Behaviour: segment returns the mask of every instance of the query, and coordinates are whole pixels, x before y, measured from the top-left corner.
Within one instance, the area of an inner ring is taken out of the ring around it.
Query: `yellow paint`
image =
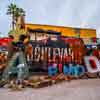
[[[25,30],[28,31],[28,28],[33,29],[38,29],[49,30],[53,30],[59,32],[61,32],[61,35],[64,36],[73,37],[77,37],[78,35],[75,30],[75,28],[69,27],[58,26],[46,25],[32,24],[25,24]],[[81,29],[80,27],[80,37],[83,38],[92,38],[96,37],[96,30],[94,29]]]
[[[96,37],[96,30],[86,29],[81,29],[80,36],[82,38],[91,38]]]
[[[17,42],[19,39],[20,35],[23,35],[21,34],[26,35],[27,35],[27,31],[24,30],[26,29],[17,29],[13,31],[10,35],[12,35],[14,37],[14,41]]]

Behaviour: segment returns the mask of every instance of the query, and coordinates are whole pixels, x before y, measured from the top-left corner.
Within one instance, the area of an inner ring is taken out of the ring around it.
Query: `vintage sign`
[[[56,37],[58,39],[53,40],[48,38],[48,40],[46,40],[46,42],[41,41],[40,44],[38,41],[37,44],[38,45],[32,44],[32,48],[30,43],[29,52],[32,51],[30,52],[32,53],[27,53],[27,60],[28,62],[32,61],[33,70],[34,69],[39,69],[43,71],[45,68],[46,70],[50,76],[55,75],[60,73],[64,73],[65,75],[69,74],[75,76],[79,76],[85,73],[86,72],[94,73],[95,72],[99,72],[100,70],[100,62],[99,55],[95,55],[93,51],[92,53],[90,49],[90,52],[87,48],[86,49],[83,41],[78,38],[72,38]],[[96,54],[100,51],[98,50],[97,50]],[[87,55],[89,51],[90,54],[91,55]],[[92,50],[95,51],[95,50],[96,49]]]

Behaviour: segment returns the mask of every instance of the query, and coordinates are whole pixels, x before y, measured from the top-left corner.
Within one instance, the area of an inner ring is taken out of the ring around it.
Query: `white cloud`
[[[97,34],[99,35],[97,35],[99,38],[100,31],[99,32],[98,30],[100,30],[100,19],[99,21],[100,15],[99,10],[100,12],[100,5],[99,7],[100,1],[100,0],[15,0],[17,5],[20,7],[24,8],[26,12],[26,21],[32,23],[46,24],[57,25],[69,26],[78,27],[82,27],[93,28],[97,29]],[[0,23],[1,31],[5,33],[6,32],[8,31],[10,22],[7,17],[4,12],[6,11],[7,4],[8,4],[7,0],[2,0],[2,3],[0,0],[0,6],[2,6],[2,9],[0,8],[2,15],[0,15]],[[5,25],[5,28],[2,27],[2,24]]]

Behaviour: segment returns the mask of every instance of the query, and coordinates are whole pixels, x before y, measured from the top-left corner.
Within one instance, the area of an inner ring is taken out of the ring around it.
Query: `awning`
[[[61,35],[61,32],[59,32],[52,30],[47,30],[46,32],[47,34],[56,35]]]
[[[34,33],[45,33],[45,30],[38,28],[40,29],[28,29],[29,32]]]

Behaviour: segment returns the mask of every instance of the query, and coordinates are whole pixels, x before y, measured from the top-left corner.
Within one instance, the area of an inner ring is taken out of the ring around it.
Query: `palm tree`
[[[11,15],[12,17],[12,28],[13,30],[16,23],[19,16],[25,16],[25,12],[22,8],[18,8],[16,4],[12,4],[12,2],[9,6],[8,4],[7,15]]]
[[[12,29],[14,29],[14,17],[17,7],[16,5],[11,3],[9,6],[8,4],[7,15],[11,15],[12,17]]]
[[[19,16],[25,16],[25,11],[21,8],[16,8],[16,13],[15,11],[14,17],[15,23],[16,23]]]

